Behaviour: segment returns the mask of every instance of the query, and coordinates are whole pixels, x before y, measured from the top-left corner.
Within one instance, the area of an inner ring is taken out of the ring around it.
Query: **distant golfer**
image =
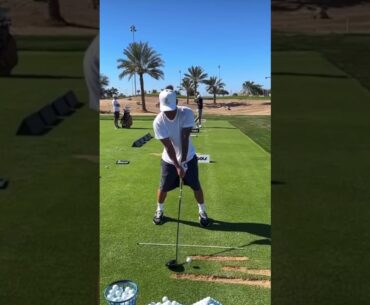
[[[17,46],[16,42],[14,38],[10,33],[10,19],[2,8],[0,8],[0,76],[6,76],[10,75],[13,69],[18,63],[18,57]]]
[[[120,115],[120,105],[116,96],[114,96],[114,99],[112,101],[112,109],[114,113],[114,124],[116,129],[119,128],[120,128],[118,124]]]
[[[157,195],[157,208],[153,220],[154,224],[159,225],[163,223],[164,217],[164,203],[168,192],[178,187],[180,182],[180,176],[183,180],[185,185],[190,186],[194,192],[195,198],[198,204],[199,212],[199,221],[201,226],[206,227],[210,224],[206,211],[203,192],[198,177],[198,162],[194,147],[191,141],[190,135],[194,122],[194,114],[190,108],[182,106],[177,106],[175,93],[172,86],[169,86],[159,94],[160,112],[156,117],[153,123],[155,138],[161,141],[164,147],[161,162],[161,177],[160,186]]]
[[[203,99],[202,97],[198,92],[196,100],[198,111],[198,116],[195,121],[196,122],[198,122],[198,126],[201,127],[202,114],[203,106]]]

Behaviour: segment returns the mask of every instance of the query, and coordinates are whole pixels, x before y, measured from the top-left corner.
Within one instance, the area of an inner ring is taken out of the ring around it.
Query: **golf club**
[[[183,268],[183,264],[179,264],[178,261],[179,238],[179,229],[180,221],[179,223],[180,217],[181,207],[182,199],[183,183],[183,179],[180,178],[180,188],[179,199],[178,210],[177,225],[176,242],[175,259],[167,262],[166,265],[170,270],[175,271],[181,271]]]

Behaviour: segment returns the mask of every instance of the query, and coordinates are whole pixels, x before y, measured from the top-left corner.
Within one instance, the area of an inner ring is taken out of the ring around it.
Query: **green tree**
[[[164,77],[164,72],[159,68],[164,66],[164,62],[161,58],[159,54],[146,43],[142,42],[133,42],[125,49],[124,49],[123,53],[126,57],[126,59],[118,59],[118,66],[117,68],[122,70],[119,76],[120,80],[121,79],[127,76],[129,80],[137,73],[139,76],[141,92],[142,110],[145,112],[147,112],[145,101],[144,78],[144,74],[147,74],[157,80]]]
[[[264,92],[263,91],[262,85],[257,84],[252,81],[247,81],[242,84],[242,91],[244,94],[251,95],[263,95]]]
[[[100,74],[100,97],[103,98],[105,97],[106,93],[106,87],[110,86],[109,85],[109,78],[106,76],[102,74]]]
[[[106,89],[106,97],[111,98],[115,96],[118,96],[119,92],[120,91],[116,88],[114,87],[110,87],[112,88]]]
[[[186,77],[182,79],[181,86],[182,89],[185,90],[187,98],[187,104],[189,104],[189,99],[190,95],[194,94],[192,79]]]
[[[223,83],[221,79],[219,79],[215,76],[213,76],[206,80],[204,80],[204,84],[206,84],[206,89],[208,93],[213,94],[213,101],[215,105],[216,103],[216,96],[220,90],[224,88],[225,84]]]
[[[218,94],[224,96],[225,95],[229,95],[229,92],[227,90],[221,89],[218,91]]]
[[[204,72],[204,70],[199,66],[190,66],[192,67],[188,68],[188,73],[185,73],[185,77],[191,79],[193,84],[194,94],[194,98],[195,96],[198,88],[198,84],[203,83],[204,81],[208,76],[208,74]]]

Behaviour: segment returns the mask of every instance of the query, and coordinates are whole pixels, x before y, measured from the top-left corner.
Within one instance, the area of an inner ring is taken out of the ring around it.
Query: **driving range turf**
[[[224,304],[244,305],[249,304],[270,304],[270,289],[257,286],[203,282],[171,278],[173,273],[165,267],[165,263],[175,257],[175,247],[139,246],[139,242],[169,243],[174,245],[176,236],[176,224],[179,189],[169,192],[164,211],[168,221],[161,226],[153,225],[152,220],[156,205],[156,193],[159,182],[162,145],[158,140],[152,139],[140,148],[130,147],[134,141],[149,132],[153,135],[152,126],[153,118],[134,118],[133,129],[114,129],[112,120],[100,120],[100,127],[100,263],[100,292],[110,283],[119,279],[130,279],[139,284],[139,294],[138,305],[145,305],[152,301],[158,301],[165,295],[183,304],[191,304],[210,295]],[[199,165],[200,178],[204,192],[209,216],[214,219],[214,224],[205,230],[198,225],[198,211],[192,191],[188,187],[184,187],[180,231],[180,244],[228,246],[233,247],[242,247],[242,250],[196,248],[180,247],[179,261],[184,262],[187,256],[198,255],[227,256],[238,256],[247,257],[248,261],[208,261],[194,260],[190,265],[186,265],[183,274],[208,275],[256,280],[270,280],[269,276],[248,274],[234,271],[223,271],[222,266],[240,266],[252,269],[270,269],[271,228],[270,223],[270,154],[247,135],[229,122],[229,118],[218,117],[214,119],[209,117],[199,135],[191,138],[199,154],[210,154],[212,163]],[[116,165],[115,161],[120,159],[130,160],[130,165]],[[270,117],[260,118],[258,120],[266,125]],[[245,122],[254,121],[254,117],[244,117]],[[247,125],[241,118],[239,124]],[[101,294],[101,305],[105,302]],[[253,125],[256,130],[257,120]],[[265,128],[265,132],[270,133],[269,129]]]
[[[91,111],[86,105],[64,119],[44,136],[17,136],[16,132],[22,119],[71,89],[75,92],[81,102],[87,104],[88,96],[82,69],[83,54],[92,38],[81,39],[85,42],[75,49],[75,42],[82,38],[55,37],[18,37],[19,50],[19,63],[11,77],[1,77],[0,128],[1,141],[0,154],[0,176],[9,178],[8,188],[0,191],[0,270],[0,304],[45,304],[51,302],[55,304],[93,304],[97,298],[96,285],[98,258],[98,164],[85,159],[77,159],[74,155],[98,155],[98,123],[97,114]],[[55,50],[55,41],[58,41],[62,49]],[[24,40],[27,40],[27,47],[23,50]],[[76,296],[77,286],[79,291]]]
[[[273,130],[272,149],[272,193],[273,237],[274,241],[273,252],[272,294],[275,303],[287,305],[306,304],[366,304],[369,298],[369,261],[363,259],[364,253],[368,253],[370,236],[368,228],[370,194],[368,183],[370,176],[369,148],[370,144],[369,130],[370,124],[369,64],[370,60],[369,44],[370,35],[333,35],[294,36],[278,37],[273,35],[272,70],[274,87],[278,88],[273,96],[272,119]]]

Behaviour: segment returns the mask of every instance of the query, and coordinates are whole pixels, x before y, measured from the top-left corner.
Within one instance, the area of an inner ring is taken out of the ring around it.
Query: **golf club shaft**
[[[181,208],[182,198],[183,181],[184,180],[180,178],[180,189],[179,200],[178,211],[177,226],[176,243],[176,254],[175,258],[177,263],[178,258],[179,238],[179,231],[180,221],[179,223],[180,217]]]

